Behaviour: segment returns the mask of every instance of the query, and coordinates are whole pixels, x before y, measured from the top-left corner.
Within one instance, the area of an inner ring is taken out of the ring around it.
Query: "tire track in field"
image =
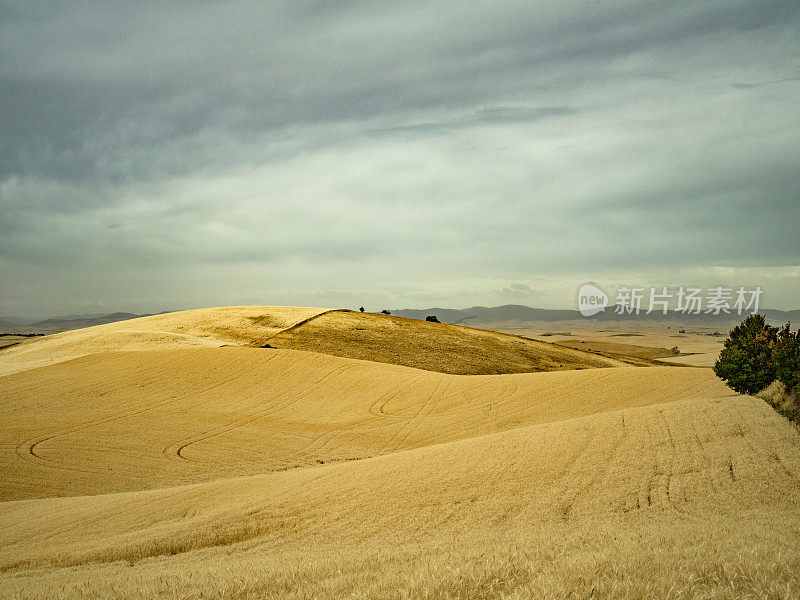
[[[331,370],[309,386],[305,386],[301,391],[291,394],[283,400],[256,410],[252,410],[243,416],[231,420],[224,424],[168,445],[162,451],[163,455],[172,458],[178,458],[184,460],[190,460],[183,455],[184,450],[192,445],[215,437],[236,429],[265,417],[279,412],[294,404],[301,399],[312,395],[327,379],[340,375],[353,368],[353,365],[344,365]],[[260,401],[256,406],[264,404]],[[191,461],[195,463],[204,461]]]
[[[16,455],[24,460],[35,463],[40,466],[89,474],[107,474],[111,471],[81,468],[77,466],[59,464],[37,452],[37,447],[43,443],[51,440],[67,436],[99,426],[122,420],[149,412],[176,402],[185,401],[187,393],[179,395],[174,395],[131,411],[120,412],[103,418],[85,422],[69,428],[41,435],[19,443],[15,448]],[[266,363],[259,363],[245,371],[241,371],[208,387],[199,386],[204,393],[214,390],[226,385],[259,368]],[[131,476],[143,480],[147,477],[126,473],[126,478]],[[164,377],[154,375],[151,381],[155,382]],[[175,362],[179,365],[184,361],[184,357],[179,357]],[[274,357],[269,357],[268,362]]]
[[[297,401],[303,394],[291,397],[294,398],[287,403],[284,403],[252,412],[242,417],[233,420],[226,424],[166,446],[162,450],[162,455],[172,458],[177,458],[189,461],[182,452],[189,446],[217,436],[248,424],[259,419],[287,408]],[[332,309],[323,311],[302,319],[264,339],[258,341],[265,344],[278,335],[294,330],[324,315],[335,312],[349,312],[349,309]],[[330,372],[314,384],[315,386],[334,373]],[[313,390],[308,390],[307,395]]]
[[[571,384],[568,394],[561,393],[558,389],[549,388],[543,389],[524,387],[521,380],[513,379],[513,388],[493,386],[488,389],[488,394],[479,389],[479,393],[468,395],[466,407],[453,412],[460,417],[459,421],[445,427],[439,431],[444,434],[457,433],[452,439],[463,439],[473,435],[462,435],[466,433],[471,434],[478,429],[478,436],[488,432],[487,427],[497,431],[500,423],[516,416],[533,418],[536,423],[540,424],[562,420],[571,416],[558,415],[542,420],[536,418],[534,408],[538,406],[545,410],[553,408],[556,404],[566,402],[574,397],[581,396],[586,388],[595,388],[608,378],[613,377],[612,373],[597,373],[589,380]],[[485,418],[474,421],[472,425],[463,426],[463,422],[476,413],[482,414]],[[534,403],[520,405],[521,398],[526,395],[530,396]],[[493,396],[481,402],[474,401],[478,396],[492,394]],[[510,423],[501,428],[516,427],[520,423]],[[470,390],[477,390],[477,383]],[[501,397],[495,397],[499,393]],[[579,414],[574,416],[585,416]]]
[[[384,454],[398,450],[401,446],[396,441],[401,434],[406,436],[402,439],[405,441],[413,430],[411,430],[413,423],[424,413],[441,389],[444,384],[444,378],[439,378],[433,391],[426,395],[424,402],[419,403],[419,409],[412,415],[400,422],[402,424],[386,442],[378,453]],[[390,450],[390,446],[394,447]]]
[[[424,401],[416,402],[405,408],[400,409],[394,413],[385,413],[381,416],[379,422],[374,420],[367,426],[357,427],[361,433],[376,432],[382,433],[388,430],[392,432],[389,438],[375,451],[374,455],[382,455],[391,452],[388,447],[391,443],[405,428],[410,420],[424,408],[421,406],[431,398],[429,393]],[[441,385],[441,380],[436,376],[441,375],[448,378],[448,375],[427,373],[418,377],[413,383],[417,383],[436,378],[439,382],[433,392]],[[418,411],[411,415],[404,416],[404,413],[415,411],[414,410]],[[411,387],[411,383],[405,387]],[[388,419],[392,419],[391,422],[387,422]],[[385,402],[382,406],[386,406]]]
[[[304,453],[304,459],[313,460],[318,458],[317,454],[328,447],[334,440],[349,433],[364,433],[372,431],[383,431],[392,426],[384,421],[392,416],[384,411],[384,407],[423,380],[428,379],[429,375],[420,375],[400,384],[394,389],[382,395],[370,404],[367,413],[372,416],[381,419],[376,424],[374,420],[365,422],[355,422],[332,428],[313,439]],[[334,453],[339,446],[334,446],[330,451]],[[369,455],[372,456],[383,453],[379,451]],[[401,423],[405,421],[397,421]]]
[[[375,400],[369,407],[368,412],[373,415],[378,417],[385,418],[389,416],[384,410],[387,404],[399,396],[399,395],[428,377],[429,376],[424,375],[416,376],[406,382],[401,384],[393,390]]]
[[[664,494],[663,498],[668,506],[675,510],[682,512],[670,495],[670,487],[673,481],[673,474],[675,469],[674,465],[676,456],[678,452],[678,447],[667,417],[663,407],[658,407],[657,411],[662,422],[666,433],[669,444],[668,453],[668,462],[664,476]]]
[[[279,411],[292,405],[300,398],[311,393],[321,382],[336,373],[332,371],[327,373],[311,386],[313,387],[302,392],[291,394],[281,402],[276,405],[269,405],[261,409],[249,412],[245,416],[234,419],[223,425],[218,426],[204,432],[189,437],[169,445],[163,449],[162,454],[169,457],[176,457],[185,460],[190,460],[182,455],[182,451],[188,446],[214,437]],[[263,404],[258,402],[256,406]]]
[[[699,450],[702,464],[699,470],[706,470],[708,473],[708,484],[713,494],[718,490],[712,470],[712,461],[705,446],[699,435],[696,420],[691,421],[691,430],[693,438]],[[706,408],[703,412],[704,416],[708,419],[708,411]],[[687,501],[686,493],[684,489],[684,502]]]
[[[579,499],[587,494],[598,482],[607,477],[623,446],[626,436],[626,430],[621,419],[618,426],[612,424],[593,427],[591,436],[581,447],[580,451],[572,457],[568,464],[566,473],[561,475],[561,480],[568,483],[563,495],[564,500],[560,508],[560,515],[562,520],[567,521],[572,517],[573,510]],[[602,469],[593,472],[587,477],[582,466],[585,457],[591,455],[606,454]],[[603,449],[603,443],[610,444],[610,448]]]
[[[446,438],[447,440],[462,439],[484,434],[500,430],[500,423],[513,416],[524,414],[520,407],[515,403],[523,393],[522,385],[515,383],[512,388],[506,392],[505,388],[488,390],[489,394],[480,388],[477,393],[472,393],[476,388],[453,390],[449,396],[460,394],[462,398],[464,405],[453,410],[447,424],[437,429],[437,438]],[[480,415],[476,420],[472,417],[476,414]],[[500,391],[499,397],[494,396]],[[466,426],[467,421],[472,424]]]
[[[407,445],[409,440],[413,434],[419,431],[419,426],[430,423],[424,419],[430,417],[439,406],[454,393],[452,386],[455,380],[451,378],[442,378],[434,393],[430,395],[428,400],[422,410],[409,421],[405,434],[399,443],[395,441],[396,450],[402,450]]]
[[[644,475],[636,497],[636,510],[644,509],[658,504],[679,511],[681,511],[669,496],[669,487],[672,481],[674,459],[678,449],[662,407],[656,407],[653,414],[654,419],[645,419],[646,437],[645,441],[647,452],[641,456],[648,463],[637,470]]]

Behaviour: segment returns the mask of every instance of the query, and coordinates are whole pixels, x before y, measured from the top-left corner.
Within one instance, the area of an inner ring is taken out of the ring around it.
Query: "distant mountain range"
[[[394,315],[409,318],[424,319],[428,316],[435,316],[443,323],[471,325],[483,322],[528,322],[533,321],[548,322],[581,320],[585,321],[620,322],[628,321],[668,323],[678,325],[683,323],[698,326],[727,326],[742,321],[746,315],[728,314],[686,314],[672,310],[665,315],[660,312],[655,312],[648,315],[643,311],[639,314],[615,314],[616,306],[607,307],[605,311],[591,317],[584,317],[576,310],[559,310],[535,308],[521,305],[504,305],[496,307],[477,306],[465,309],[452,309],[437,307],[426,309],[403,309],[390,311]],[[790,320],[796,327],[800,322],[800,310],[785,311],[772,309],[764,309],[757,312],[765,315],[768,321],[774,324],[783,324]]]
[[[116,312],[109,314],[70,315],[38,321],[34,321],[12,317],[0,317],[0,333],[43,333],[47,334],[88,327],[152,315],[121,312]]]
[[[392,315],[422,320],[429,316],[436,316],[442,323],[469,325],[479,327],[492,323],[505,322],[523,323],[536,321],[541,322],[573,321],[634,322],[666,323],[672,325],[700,326],[726,328],[744,320],[744,315],[728,314],[713,315],[709,314],[694,315],[671,311],[667,315],[657,312],[650,314],[616,314],[614,306],[607,307],[605,311],[591,317],[584,317],[576,310],[543,309],[511,304],[495,307],[477,306],[465,309],[455,309],[436,307],[425,309],[409,309],[391,310]],[[40,333],[49,334],[152,315],[121,312],[107,314],[69,315],[38,321],[9,317],[0,317],[0,333]],[[800,310],[785,311],[772,309],[759,310],[771,324],[778,325],[791,321],[795,329],[800,323]]]

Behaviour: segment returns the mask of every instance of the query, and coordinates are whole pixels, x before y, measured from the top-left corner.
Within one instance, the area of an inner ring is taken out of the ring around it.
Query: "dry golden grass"
[[[764,599],[793,600],[798,597],[796,536],[780,534],[770,525],[774,515],[762,511],[744,515],[742,519],[645,514],[578,523],[546,523],[514,531],[496,530],[446,539],[432,539],[426,544],[406,543],[388,536],[354,546],[310,543],[300,550],[262,551],[193,552],[160,559],[23,571],[0,579],[0,589],[8,599],[82,598],[93,599],[122,598],[140,600],[185,598],[278,599],[407,599],[476,600],[499,598],[515,600],[564,598],[697,600]]]
[[[578,352],[552,344],[497,332],[397,317],[347,311],[329,311],[299,326],[280,332],[268,341],[271,347],[312,351],[342,357],[403,365],[433,371],[455,374],[497,374],[625,366],[620,361],[583,352]]]
[[[214,316],[185,334],[200,340],[168,347],[117,351],[85,344],[74,359],[33,368],[48,355],[43,349],[15,359],[19,372],[0,377],[0,565],[1,598],[714,598],[795,598],[800,596],[800,434],[761,400],[733,394],[707,370],[670,367],[596,369],[498,375],[455,375],[296,350],[212,346],[253,344],[251,308],[222,310],[242,325],[239,332],[214,331]],[[374,331],[376,356],[394,357],[396,338]],[[266,338],[319,313],[305,308],[263,334]],[[332,318],[330,349],[354,344]],[[322,337],[328,313],[294,329],[317,323],[312,332]]]
[[[374,456],[481,434],[620,408],[687,398],[731,394],[708,370],[656,367],[645,369],[599,369],[491,376],[458,376],[297,351],[229,347],[174,350],[100,353],[0,378],[0,489],[0,500],[60,495],[94,494],[184,483]]]
[[[638,323],[634,324],[606,322],[577,321],[529,323],[524,325],[494,324],[498,330],[550,342],[565,339],[562,334],[568,332],[572,342],[601,343],[631,345],[631,348],[608,346],[608,351],[614,354],[658,359],[657,355],[663,352],[661,362],[691,366],[712,367],[718,356],[726,337],[709,335],[719,331],[710,327],[689,327],[683,334],[678,327],[667,329],[665,325]],[[676,345],[684,356],[670,356],[668,351]],[[553,335],[541,335],[548,332]]]
[[[25,341],[28,341],[32,338],[25,336],[21,336],[7,335],[5,336],[0,336],[0,349],[15,345]]]
[[[16,591],[42,597],[299,597],[494,597],[503,590],[514,597],[568,595],[607,597],[642,597],[643,591],[663,597],[792,597],[800,590],[797,567],[800,448],[797,433],[761,401],[744,397],[676,402],[621,410],[494,434],[358,461],[158,490],[78,498],[57,498],[0,504],[0,536],[4,541],[0,587],[12,598]]]
[[[592,340],[594,339],[581,340],[566,338],[556,340],[555,343],[563,346],[588,352],[599,352],[631,357],[635,358],[652,359],[670,357],[670,359],[676,355],[668,348],[652,346],[647,346],[602,340]]]
[[[282,330],[325,311],[319,308],[246,306],[210,308],[176,312],[128,320],[31,339],[0,352],[0,376],[73,359],[86,355],[114,351],[198,347],[217,347],[227,345],[256,345]]]
[[[604,367],[627,366],[620,361],[583,352],[577,352],[553,344],[490,331],[354,311],[313,308],[251,306],[200,309],[129,320],[27,340],[0,353],[0,376],[101,352],[229,346],[259,347],[268,344],[272,347],[305,350],[342,357],[389,363],[442,372],[462,374],[483,374],[529,372]]]

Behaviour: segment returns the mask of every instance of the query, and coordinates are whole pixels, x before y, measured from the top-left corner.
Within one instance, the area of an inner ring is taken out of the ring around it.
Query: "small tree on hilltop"
[[[790,323],[787,323],[784,327],[778,330],[772,353],[777,377],[785,386],[787,390],[796,394],[800,394],[800,330],[793,333],[790,329]]]
[[[731,331],[714,366],[714,372],[734,390],[744,394],[753,394],[759,392],[776,379],[776,369],[773,359],[773,346],[776,342],[778,329],[767,324],[763,315],[755,314],[749,316]]]

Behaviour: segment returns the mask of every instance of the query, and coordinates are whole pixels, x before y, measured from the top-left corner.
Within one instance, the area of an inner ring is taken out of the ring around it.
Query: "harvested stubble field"
[[[626,356],[653,359],[670,364],[704,367],[712,367],[717,360],[725,339],[718,328],[705,326],[683,328],[674,324],[670,327],[664,324],[644,323],[588,323],[584,321],[562,321],[558,322],[498,323],[487,322],[480,325],[501,331],[557,343],[570,347],[591,349],[612,355],[622,354]],[[680,356],[673,355],[671,349],[677,346]]]
[[[800,434],[759,399],[732,394],[707,368],[638,367],[584,353],[509,336],[484,336],[466,328],[315,309],[244,307],[162,315],[33,340],[0,352],[0,461],[0,596],[7,598],[555,598],[792,598],[800,596]],[[475,363],[482,345],[529,363],[529,373],[470,375],[447,373],[446,363],[463,349],[459,372],[503,366],[500,362]],[[367,344],[373,345],[377,361],[363,360]],[[429,354],[442,343],[441,364]],[[427,360],[428,371],[404,365]],[[574,368],[568,371],[561,352],[568,352]],[[600,358],[606,368],[584,368]]]

